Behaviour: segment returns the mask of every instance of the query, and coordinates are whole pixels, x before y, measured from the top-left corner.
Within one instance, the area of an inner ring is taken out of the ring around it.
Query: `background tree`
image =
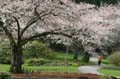
[[[97,9],[93,8],[95,7],[94,5],[84,4],[80,3],[82,4],[78,4],[74,5],[73,9],[75,9],[77,10],[73,10],[76,12],[81,16],[77,16],[80,18],[76,20],[75,21],[74,26],[75,26],[74,28],[68,27],[71,29],[68,31],[72,32],[73,37],[72,38],[72,42],[70,41],[64,41],[65,39],[68,40],[70,39],[59,36],[56,37],[52,36],[50,36],[54,39],[58,39],[58,41],[62,42],[66,42],[71,45],[73,44],[71,43],[76,44],[77,44],[77,47],[83,47],[81,48],[85,50],[83,51],[89,51],[88,47],[92,47],[94,51],[96,48],[100,48],[101,51],[105,49],[106,51],[107,47],[112,47],[110,46],[115,45],[115,40],[117,37],[118,36],[114,35],[120,31],[119,26],[119,18],[120,20],[119,10],[120,8],[118,6],[120,5],[105,6],[101,6],[101,7]],[[77,6],[77,9],[75,7]],[[61,38],[59,39],[57,38]],[[117,40],[116,41],[117,43]],[[92,52],[91,53],[92,55]]]

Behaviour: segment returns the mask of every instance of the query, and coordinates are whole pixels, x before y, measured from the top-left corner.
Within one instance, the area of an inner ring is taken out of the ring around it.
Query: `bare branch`
[[[43,11],[38,15],[37,11],[35,9],[35,12],[37,15],[29,20],[27,24],[23,30],[22,29],[21,36],[22,36],[25,31],[33,24],[37,22],[37,21],[41,19],[42,21],[42,17],[43,17],[49,14],[50,13],[45,13],[45,11]]]

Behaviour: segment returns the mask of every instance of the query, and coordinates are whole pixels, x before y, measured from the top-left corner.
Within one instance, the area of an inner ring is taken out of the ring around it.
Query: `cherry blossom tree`
[[[81,48],[85,50],[86,51],[90,51],[89,47],[91,48],[92,46],[92,50],[96,50],[94,49],[99,48],[102,50],[102,49],[106,50],[107,46],[108,46],[108,47],[112,45],[112,46],[115,45],[116,42],[120,40],[118,39],[119,35],[119,30],[120,32],[119,24],[120,26],[119,22],[120,18],[119,11],[119,5],[110,5],[102,6],[98,9],[96,9],[94,5],[84,4],[85,3],[80,3],[80,4],[75,6],[71,8],[75,9],[77,10],[72,10],[76,12],[81,16],[77,16],[80,18],[78,20],[78,17],[74,24],[74,28],[70,28],[69,26],[71,33],[72,31],[72,42],[71,39],[59,36],[55,37],[54,36],[50,37],[54,40],[55,38],[55,41],[59,43],[63,43],[64,45],[68,44],[66,45],[74,45],[74,47],[77,46],[78,48],[83,47]],[[91,51],[91,54],[94,54],[94,52],[92,53]],[[77,8],[75,7],[77,6]],[[56,41],[57,40],[59,41]],[[71,41],[68,41],[69,40]]]
[[[34,39],[38,37],[53,35],[63,38],[63,41],[67,39],[66,43],[64,44],[69,45],[76,44],[77,47],[82,47],[86,50],[90,50],[86,48],[90,46],[95,47],[104,45],[109,39],[108,36],[114,34],[113,31],[114,30],[118,29],[117,31],[119,31],[119,25],[120,16],[119,12],[120,10],[119,5],[115,6],[109,5],[111,6],[103,6],[98,9],[96,9],[96,7],[97,6],[84,3],[77,4],[73,3],[69,0],[0,0],[0,18],[1,16],[0,23],[0,33],[3,38],[3,35],[9,39],[12,50],[11,69],[10,67],[11,72],[15,73],[19,73],[22,72],[22,48],[28,41],[32,41]],[[62,36],[68,37],[68,38],[60,37]],[[71,38],[73,39],[69,39],[69,38]]]
[[[27,42],[32,40],[35,38],[43,36],[46,36],[50,34],[68,36],[66,37],[72,38],[72,37],[69,32],[66,31],[65,27],[67,26],[71,26],[72,24],[71,19],[72,21],[72,19],[76,18],[76,17],[72,11],[71,9],[70,11],[70,6],[66,5],[65,2],[57,0],[58,1],[50,0],[0,0],[0,18],[1,16],[0,25],[0,32],[1,34],[5,34],[7,37],[9,39],[12,50],[12,54],[11,65],[10,71],[14,73],[21,73],[22,71],[22,48]],[[70,18],[71,20],[69,20]]]

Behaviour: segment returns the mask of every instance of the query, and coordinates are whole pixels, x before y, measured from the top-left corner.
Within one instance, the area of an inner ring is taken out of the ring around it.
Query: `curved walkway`
[[[97,58],[93,57],[89,59],[91,60],[90,61],[96,64],[97,65],[90,66],[80,66],[78,69],[79,72],[84,73],[88,73],[101,75],[99,74],[102,74],[96,71],[101,68],[100,67],[99,65],[98,67],[97,63]]]

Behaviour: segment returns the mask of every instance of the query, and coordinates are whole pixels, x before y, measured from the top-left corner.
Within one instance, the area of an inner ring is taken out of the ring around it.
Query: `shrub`
[[[48,45],[44,43],[36,41],[32,41],[34,42],[27,44],[24,50],[24,58],[28,59],[37,58],[41,58],[52,59],[56,58],[56,55],[54,51],[49,48],[48,49]]]
[[[116,52],[112,54],[109,58],[110,62],[113,63],[113,64],[118,66],[119,64],[120,66],[120,52]]]
[[[25,62],[26,65],[33,66],[39,66],[47,63],[51,63],[49,62],[51,61],[43,58],[40,58],[38,59],[27,59]]]
[[[22,71],[22,72],[26,74],[33,73],[35,71],[29,68],[24,68],[23,66]]]
[[[10,79],[10,74],[4,72],[0,72],[0,79]]]
[[[74,67],[78,66],[78,63],[69,63],[70,66],[76,66]]]
[[[55,61],[51,61],[50,63],[43,64],[46,66],[68,66],[69,64],[69,63],[57,60],[53,60]]]
[[[7,42],[2,42],[0,45],[0,63],[3,64],[10,64],[11,53],[9,43]]]

